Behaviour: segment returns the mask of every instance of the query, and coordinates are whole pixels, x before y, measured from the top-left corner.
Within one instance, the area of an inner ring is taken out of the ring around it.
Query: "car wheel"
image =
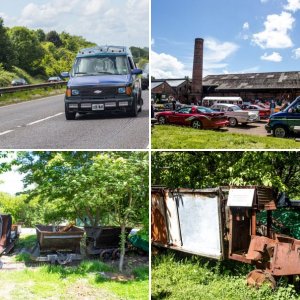
[[[143,100],[144,99],[140,98],[140,104],[138,112],[142,112]]]
[[[159,116],[158,121],[159,124],[161,125],[165,125],[167,122],[166,118],[163,116]]]
[[[282,138],[286,137],[288,132],[286,128],[282,126],[276,126],[273,130],[273,136],[276,137]]]
[[[136,98],[133,102],[132,107],[130,110],[129,115],[131,117],[136,117],[138,113],[138,108]]]
[[[237,126],[238,123],[236,118],[229,118],[229,125],[233,127]]]
[[[70,112],[66,109],[68,108],[65,108],[65,116],[66,120],[75,120],[76,114],[76,112]]]
[[[192,123],[192,127],[196,129],[202,129],[203,127],[202,122],[198,120],[194,120]]]

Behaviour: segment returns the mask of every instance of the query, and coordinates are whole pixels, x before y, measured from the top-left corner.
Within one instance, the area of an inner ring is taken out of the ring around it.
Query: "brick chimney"
[[[196,38],[195,41],[194,52],[193,71],[192,78],[191,95],[193,99],[194,97],[198,103],[202,100],[202,86],[203,66],[203,48],[204,40],[201,38]]]

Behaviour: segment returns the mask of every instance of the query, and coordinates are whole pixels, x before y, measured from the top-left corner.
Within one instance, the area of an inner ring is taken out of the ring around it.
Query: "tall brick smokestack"
[[[196,38],[195,40],[194,53],[193,69],[192,80],[192,88],[191,90],[192,94],[192,98],[194,98],[197,102],[197,103],[202,100],[202,86],[203,66],[203,48],[204,40],[201,38]]]

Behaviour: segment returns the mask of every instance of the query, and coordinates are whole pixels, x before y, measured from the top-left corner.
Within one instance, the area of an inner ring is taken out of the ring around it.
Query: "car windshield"
[[[203,107],[197,107],[198,112],[201,113],[214,113],[215,111],[209,108]]]
[[[235,105],[230,107],[230,111],[238,111],[242,109],[238,106],[236,105]]]
[[[117,75],[124,75],[128,74],[129,70],[126,56],[122,55],[123,56],[110,56],[106,56],[86,57],[77,58],[72,70],[72,76],[89,76],[110,74]]]

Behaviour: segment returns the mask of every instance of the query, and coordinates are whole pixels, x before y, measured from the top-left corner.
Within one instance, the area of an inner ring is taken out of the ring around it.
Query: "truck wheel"
[[[65,108],[65,116],[66,120],[75,120],[76,114],[76,112],[70,112],[68,111],[66,105]]]
[[[286,128],[282,126],[276,126],[275,128],[274,126],[273,132],[273,136],[276,137],[283,138],[287,136],[287,132],[288,133]]]
[[[202,129],[203,127],[202,122],[199,120],[194,120],[192,123],[192,127],[196,129]]]
[[[138,113],[138,108],[136,98],[133,102],[132,107],[130,110],[129,115],[131,117],[136,117]]]
[[[238,123],[236,118],[229,118],[229,125],[233,127],[237,126]]]

